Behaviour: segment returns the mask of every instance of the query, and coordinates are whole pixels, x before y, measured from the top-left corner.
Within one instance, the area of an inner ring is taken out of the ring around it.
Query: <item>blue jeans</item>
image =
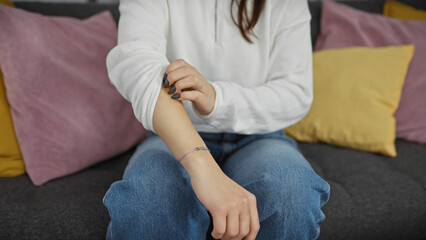
[[[310,164],[299,151],[296,142],[280,130],[272,133],[247,135],[230,133],[199,133],[205,142],[212,155],[225,174],[247,190],[256,196],[260,225],[260,229],[256,238],[262,240],[289,239],[317,239],[320,232],[319,222],[324,220],[325,216],[321,209],[328,201],[330,196],[330,185],[315,173]],[[105,195],[103,201],[109,212],[111,219],[107,232],[107,239],[180,239],[184,240],[211,239],[212,217],[196,196],[192,188],[189,176],[185,169],[171,153],[159,136],[152,132],[149,136],[138,145],[125,170],[122,180],[114,182]]]

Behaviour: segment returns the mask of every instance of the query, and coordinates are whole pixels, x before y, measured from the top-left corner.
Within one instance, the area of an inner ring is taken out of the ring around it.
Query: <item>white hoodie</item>
[[[162,80],[165,68],[174,60],[183,59],[197,69],[212,85],[216,92],[215,107],[209,115],[203,116],[198,113],[191,101],[183,100],[184,106],[196,130],[202,132],[228,132],[246,134],[268,133],[290,126],[301,120],[309,111],[313,98],[312,59],[312,50],[310,30],[310,21],[311,17],[306,0],[266,0],[265,8],[254,30],[259,39],[251,37],[255,44],[249,44],[242,36],[238,28],[232,21],[230,13],[230,0],[121,0],[119,5],[120,17],[118,25],[118,43],[108,54],[106,62],[110,80],[124,98],[132,104],[135,116],[147,130],[153,131],[153,113],[162,84]],[[237,6],[233,4],[234,18],[237,19]],[[252,6],[252,0],[248,0],[248,6]]]

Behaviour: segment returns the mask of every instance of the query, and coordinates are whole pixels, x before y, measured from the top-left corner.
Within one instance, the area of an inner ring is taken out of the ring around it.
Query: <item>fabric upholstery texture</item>
[[[18,176],[25,173],[25,167],[17,140],[14,130],[13,125],[9,104],[6,97],[6,90],[3,81],[3,76],[0,70],[0,177],[11,177]]]
[[[338,146],[379,153],[393,157],[397,154],[394,146],[395,138],[395,120],[393,115],[398,106],[402,88],[414,50],[414,45],[372,48],[366,47],[355,47],[324,50],[315,52],[313,57],[314,79],[314,100],[309,112],[302,120],[285,130],[288,135],[296,140],[310,142],[324,142]]]
[[[35,185],[40,185],[52,179],[73,173],[126,150],[146,137],[147,132],[135,118],[131,106],[117,91],[108,79],[105,63],[106,54],[116,44],[117,26],[109,11],[101,12],[85,20],[67,17],[51,17],[5,6],[0,6],[0,61],[16,134],[28,174]]]
[[[112,182],[121,179],[125,167],[134,147],[128,151],[115,157],[110,160],[102,162],[71,175],[48,182],[38,187],[34,186],[26,174],[13,178],[0,178],[0,240],[14,240],[25,239],[29,240],[70,239],[105,240],[106,227],[109,221],[108,210],[102,205],[102,198]]]
[[[0,0],[0,5],[5,5],[10,7],[14,7],[13,1],[12,3],[10,0]]]
[[[331,195],[329,203],[324,206],[325,220],[320,223],[321,231],[320,240],[342,240],[377,239],[398,240],[402,239],[421,240],[426,236],[426,204],[426,146],[397,138],[395,143],[398,154],[396,158],[320,143],[299,143],[299,148],[318,174],[331,184]],[[34,187],[27,175],[11,178],[0,179],[0,234],[0,239],[104,239],[109,219],[108,212],[102,204],[102,198],[112,182],[121,178],[124,169],[134,149],[132,149],[124,154],[102,162],[75,174],[51,181],[40,187]],[[103,10],[111,11],[117,22],[118,16],[118,4],[97,4],[93,3],[81,4],[15,2],[17,7],[50,15],[61,15],[85,18]],[[345,4],[370,12],[381,13],[383,0],[345,1]],[[321,1],[309,1],[312,18],[311,25],[313,44],[318,33]],[[426,1],[412,0],[405,0],[405,2],[422,9],[426,9]]]
[[[405,4],[398,2],[399,1],[389,0],[391,1],[386,1],[383,8],[383,15],[390,17],[406,20],[426,20],[426,11],[418,9],[415,8]]]
[[[415,44],[415,51],[403,88],[400,103],[395,115],[397,125],[396,137],[408,140],[422,143],[426,143],[426,100],[426,73],[425,69],[426,55],[426,21],[406,21],[387,17],[362,11],[331,1],[323,1],[321,24],[321,33],[316,42],[315,46],[315,50],[319,50],[333,48],[340,48],[354,46],[364,46],[375,47],[408,44]]]
[[[13,125],[9,102],[7,101],[6,92],[3,80],[3,75],[0,68],[0,177],[12,177],[21,175],[25,173],[25,167],[16,137]],[[13,3],[7,0],[0,0],[0,4],[12,7],[14,7]]]

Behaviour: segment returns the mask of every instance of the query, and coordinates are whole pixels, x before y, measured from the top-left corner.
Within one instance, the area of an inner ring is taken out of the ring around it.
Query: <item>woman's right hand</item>
[[[255,195],[246,190],[221,171],[204,171],[191,177],[191,184],[195,193],[200,201],[207,209],[213,217],[213,230],[211,234],[215,239],[232,240],[240,240],[243,238],[246,240],[254,240],[260,228]]]

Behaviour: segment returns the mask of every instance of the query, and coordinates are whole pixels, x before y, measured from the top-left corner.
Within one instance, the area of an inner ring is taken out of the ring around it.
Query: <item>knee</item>
[[[163,151],[147,151],[141,156],[132,160],[127,167],[123,176],[123,180],[118,181],[112,184],[110,188],[105,195],[104,202],[108,207],[115,207],[119,205],[121,209],[128,208],[126,214],[130,213],[133,210],[139,208],[138,214],[142,213],[142,210],[149,211],[154,209],[149,207],[171,206],[168,204],[179,204],[179,200],[183,199],[178,197],[181,194],[189,194],[192,189],[190,183],[189,177],[183,167],[173,157],[170,153]]]
[[[328,201],[330,193],[330,188],[329,184],[314,172],[311,168],[303,167],[294,167],[278,174],[267,174],[265,177],[265,189],[269,203],[268,207],[270,207],[268,216],[264,216],[265,219],[272,216],[278,220],[275,223],[277,228],[282,229],[286,235],[296,239],[316,239],[319,235],[319,223],[325,219],[325,215],[320,208]]]
[[[209,217],[204,207],[196,197],[191,185],[189,177],[178,161],[162,151],[146,151],[141,159],[136,158],[130,163],[126,169],[125,177],[121,180],[113,183],[105,195],[103,201],[104,204],[108,210],[111,218],[111,232],[116,236],[126,240],[128,236],[144,233],[147,238],[154,235],[163,236],[167,239],[166,235],[172,233],[177,233],[184,230],[189,227],[187,222],[181,220],[188,219],[188,221],[200,222],[203,227],[208,225]],[[167,228],[170,232],[158,232],[161,226]],[[158,226],[158,228],[152,228],[149,226]]]
[[[123,179],[128,179],[132,181],[148,183],[152,182],[153,183],[160,182],[166,180],[180,178],[181,181],[184,178],[186,173],[181,165],[174,157],[171,152],[166,149],[159,148],[161,149],[152,149],[146,150],[131,159],[128,164],[123,175]]]

